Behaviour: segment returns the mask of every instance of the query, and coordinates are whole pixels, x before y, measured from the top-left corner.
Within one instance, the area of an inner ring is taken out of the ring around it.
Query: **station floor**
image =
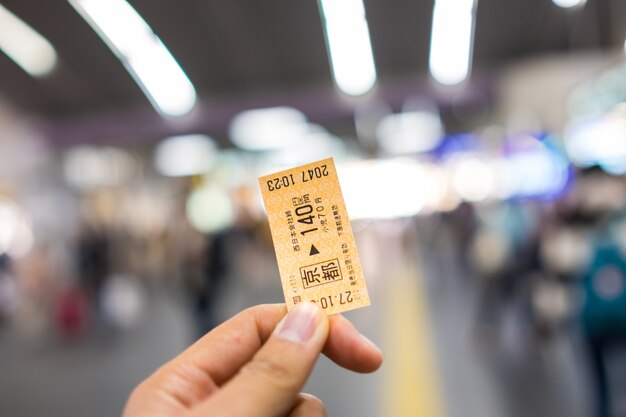
[[[357,234],[357,241],[365,266],[372,303],[370,307],[347,313],[348,317],[369,337],[383,348],[386,358],[383,368],[371,375],[359,375],[341,369],[322,356],[305,390],[325,400],[330,416],[391,417],[522,417],[577,417],[590,416],[589,388],[574,344],[569,340],[559,340],[531,354],[520,350],[519,355],[504,354],[474,331],[478,294],[444,244],[414,245],[409,249],[395,236]],[[10,332],[0,332],[0,415],[10,417],[42,416],[53,417],[108,417],[120,414],[128,394],[136,383],[191,342],[194,332],[190,312],[179,299],[160,294],[151,305],[140,327],[125,332],[100,334],[79,343],[47,342],[34,345],[26,344]],[[281,301],[282,296],[276,276],[272,284],[263,291],[256,291],[236,282],[223,294],[224,316],[250,304]],[[510,345],[518,342],[511,336]]]

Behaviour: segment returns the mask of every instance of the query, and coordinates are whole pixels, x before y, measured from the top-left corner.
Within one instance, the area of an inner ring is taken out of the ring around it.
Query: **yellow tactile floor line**
[[[385,350],[386,359],[383,394],[383,417],[445,417],[444,407],[431,318],[429,312],[423,282],[417,271],[410,268],[391,280],[386,301],[385,334],[386,345]]]

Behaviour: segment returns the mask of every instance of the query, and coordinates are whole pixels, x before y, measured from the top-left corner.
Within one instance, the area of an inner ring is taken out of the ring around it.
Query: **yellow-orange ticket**
[[[288,310],[301,301],[317,302],[329,315],[369,305],[369,298],[333,159],[329,158],[323,160],[259,178],[260,185],[271,230],[286,302]]]

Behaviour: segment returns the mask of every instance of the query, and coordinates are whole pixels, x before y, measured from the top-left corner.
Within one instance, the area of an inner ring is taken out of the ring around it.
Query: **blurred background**
[[[306,390],[324,399],[331,415],[414,417],[501,416],[626,416],[626,2],[619,0],[385,0],[254,1],[246,0],[50,0],[0,0],[0,413],[4,416],[119,416],[130,390],[152,371],[220,322],[250,305],[283,301],[273,248],[256,180],[257,176],[331,156],[336,162],[373,306],[346,314],[387,354],[381,371],[365,377],[342,370],[322,357]]]

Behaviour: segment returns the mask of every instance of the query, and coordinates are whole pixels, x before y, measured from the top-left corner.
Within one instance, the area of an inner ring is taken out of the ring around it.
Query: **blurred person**
[[[11,258],[6,254],[0,254],[0,326],[5,322],[9,320],[15,308],[17,301],[17,293],[16,284],[11,269]]]
[[[61,291],[56,302],[55,317],[58,330],[65,340],[77,340],[84,335],[88,328],[88,315],[89,303],[85,294],[78,286],[70,286]]]
[[[61,291],[64,286],[62,282],[68,275],[69,269],[63,254],[62,245],[55,245],[41,241],[24,257],[15,262],[15,275],[19,300],[15,312],[15,326],[20,336],[31,343],[43,342],[52,329],[58,329],[58,323],[56,313],[58,308]]]
[[[194,228],[187,219],[185,204],[179,204],[167,218],[167,222],[162,229],[152,231],[143,235],[139,240],[141,244],[134,262],[134,270],[154,284],[162,287],[171,288],[182,284],[196,287],[203,279],[204,270],[206,270],[208,241],[207,236]],[[181,196],[180,201],[186,201]]]
[[[451,212],[445,212],[441,215],[449,224],[449,230],[455,243],[456,255],[461,267],[465,270],[469,269],[469,250],[479,228],[479,225],[474,205],[468,202],[463,202]]]
[[[476,235],[471,243],[470,254],[474,271],[479,278],[480,294],[477,316],[476,337],[482,342],[490,340],[501,344],[505,351],[518,356],[525,353],[522,343],[527,347],[531,346],[528,332],[532,324],[532,316],[530,312],[530,295],[528,277],[539,268],[536,212],[532,208],[526,207],[520,202],[507,202],[484,208],[480,214],[480,221]]]
[[[382,363],[382,352],[359,332],[354,326],[341,315],[327,316],[316,304],[306,302],[298,305],[287,314],[284,305],[261,305],[245,310],[213,330],[181,354],[163,366],[134,389],[126,405],[123,417],[217,416],[242,417],[278,417],[327,416],[323,402],[313,396],[300,393],[309,376],[321,351],[340,366],[358,372],[374,372]]]
[[[201,335],[212,329],[224,319],[249,306],[274,299],[277,294],[282,294],[282,289],[275,277],[278,272],[275,261],[269,228],[266,222],[262,222],[239,200],[237,200],[234,224],[209,236],[203,264],[203,280],[198,282],[191,281],[190,289],[195,302],[195,312],[198,335]]]
[[[615,404],[611,383],[609,362],[610,354],[620,352],[623,356],[626,339],[626,257],[620,247],[620,221],[623,217],[626,204],[626,193],[623,186],[623,179],[606,174],[597,165],[580,171],[572,193],[557,206],[559,216],[565,227],[578,231],[579,236],[584,236],[585,242],[571,242],[562,249],[569,248],[576,261],[565,275],[571,275],[577,278],[577,284],[582,294],[582,305],[578,312],[582,328],[582,336],[587,345],[596,398],[596,416],[607,417],[612,415]]]
[[[147,302],[147,294],[139,278],[131,274],[114,274],[108,278],[103,288],[102,297],[100,301],[102,313],[108,324],[117,329],[129,329],[139,324],[145,313]]]
[[[602,417],[607,417],[611,415],[613,401],[608,372],[608,353],[616,348],[620,348],[624,355],[623,348],[626,344],[626,261],[616,246],[605,242],[598,245],[590,268],[584,273],[582,282],[584,298],[584,302],[581,314],[584,335],[587,342],[591,359],[592,370],[595,378],[597,401],[597,416]]]
[[[554,210],[547,211],[542,221],[539,234],[539,257],[540,269],[535,276],[533,284],[533,307],[537,321],[537,330],[545,343],[558,336],[565,337],[572,321],[579,315],[579,282],[582,271],[588,268],[591,255],[592,230],[575,222],[565,221],[564,215],[569,216],[561,201],[554,206]]]
[[[213,329],[219,322],[219,318],[217,318],[216,304],[218,300],[218,295],[222,292],[223,283],[229,270],[229,266],[230,252],[227,243],[233,234],[231,230],[227,229],[207,238],[207,244],[201,259],[201,273],[197,278],[195,274],[187,274],[186,281],[190,294],[194,301],[194,312],[197,335],[199,336]]]
[[[103,286],[106,279],[110,273],[111,259],[110,255],[111,245],[109,233],[104,229],[87,223],[83,223],[80,228],[76,251],[78,274],[80,281],[92,300],[98,300]],[[93,304],[98,305],[95,301]]]

